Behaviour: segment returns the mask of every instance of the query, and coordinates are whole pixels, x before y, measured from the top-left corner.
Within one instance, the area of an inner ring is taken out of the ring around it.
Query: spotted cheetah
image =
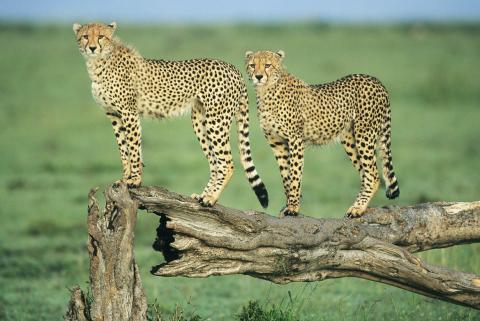
[[[92,23],[83,25],[77,23],[73,26],[80,52],[84,56],[89,76],[92,82],[91,88],[94,99],[102,106],[111,121],[120,152],[123,171],[123,178],[119,181],[135,188],[141,184],[142,176],[141,133],[140,116],[147,116],[161,119],[181,115],[190,111],[194,130],[204,154],[209,162],[210,176],[208,183],[200,195],[192,194],[202,205],[209,206],[215,204],[231,177],[234,169],[229,138],[229,133],[233,117],[236,118],[237,123],[241,161],[249,181],[263,207],[268,206],[268,197],[266,189],[257,173],[251,157],[248,120],[248,100],[246,86],[240,72],[232,65],[222,61],[213,59],[195,59],[183,61],[156,60],[143,58],[136,50],[114,37],[117,24]]]
[[[386,196],[390,199],[398,197],[400,192],[398,183],[393,170],[390,146],[391,142],[391,125],[389,97],[385,87],[374,77],[360,74],[350,75],[330,83],[317,85],[310,85],[290,74],[283,68],[282,62],[285,55],[283,51],[274,52],[268,51],[251,52],[247,51],[245,56],[247,73],[252,80],[256,91],[259,119],[266,138],[270,145],[278,163],[287,200],[287,204],[280,215],[297,215],[300,207],[301,181],[304,162],[304,150],[306,145],[322,145],[339,138],[351,161],[361,176],[361,189],[354,203],[347,211],[347,217],[357,217],[363,215],[370,201],[377,190],[380,182],[376,166],[375,150],[379,145],[383,163],[383,177],[387,187]]]

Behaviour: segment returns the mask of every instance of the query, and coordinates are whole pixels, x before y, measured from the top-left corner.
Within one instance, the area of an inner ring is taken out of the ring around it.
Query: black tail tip
[[[269,200],[268,199],[268,193],[265,186],[263,182],[261,182],[261,183],[253,187],[253,189],[262,207],[265,209],[268,207]]]
[[[386,193],[386,197],[389,199],[394,199],[400,196],[400,190],[397,184],[395,189],[388,189]]]

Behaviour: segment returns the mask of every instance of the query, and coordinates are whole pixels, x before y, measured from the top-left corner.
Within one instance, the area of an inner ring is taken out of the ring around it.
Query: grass
[[[121,173],[119,157],[108,120],[90,96],[90,84],[83,60],[76,47],[71,26],[44,25],[40,26],[0,24],[0,40],[3,45],[0,55],[0,202],[0,320],[61,320],[68,301],[68,287],[78,283],[84,287],[88,278],[88,262],[86,248],[86,195],[92,186],[104,186],[119,178]],[[382,188],[371,205],[408,204],[435,200],[478,201],[480,179],[477,174],[480,155],[478,122],[480,118],[480,83],[476,72],[480,69],[480,25],[333,26],[312,23],[307,24],[267,25],[144,27],[119,25],[118,35],[125,41],[135,45],[144,56],[168,59],[199,57],[216,57],[233,63],[243,70],[243,55],[246,50],[283,49],[286,53],[285,63],[291,72],[310,82],[326,82],[350,73],[369,73],[381,79],[391,93],[393,126],[393,158],[402,193],[398,201],[387,201]],[[253,299],[263,311],[282,308],[290,293],[295,305],[293,317],[303,320],[480,320],[480,314],[471,309],[429,299],[394,288],[358,279],[329,280],[312,284],[277,285],[245,276],[212,277],[207,279],[161,278],[150,276],[149,269],[163,259],[151,250],[158,218],[141,213],[137,227],[136,254],[146,292],[151,304],[157,299],[158,310],[169,318],[174,315],[177,303],[186,316],[200,315],[204,320],[232,320]],[[195,138],[188,117],[160,122],[149,120],[143,122],[145,171],[144,183],[164,186],[179,193],[199,192],[208,179],[208,166]],[[303,188],[302,213],[316,217],[342,217],[358,191],[359,178],[339,145],[307,150]],[[284,200],[277,166],[258,126],[253,95],[251,90],[251,137],[254,161],[272,196],[268,214],[274,215],[282,208]],[[431,263],[480,274],[480,247],[477,243],[418,254]],[[241,170],[236,152],[237,171],[220,201],[225,206],[261,209]]]
[[[265,308],[257,301],[250,301],[247,306],[243,307],[241,312],[237,316],[237,321],[298,321],[299,319],[294,316],[291,310],[285,310],[281,308],[274,306]]]
[[[148,306],[147,315],[147,320],[150,321],[204,321],[199,315],[195,314],[189,313],[185,316],[184,310],[178,305],[176,305],[174,310],[169,316],[165,316],[166,313],[162,311],[157,301],[156,301]]]

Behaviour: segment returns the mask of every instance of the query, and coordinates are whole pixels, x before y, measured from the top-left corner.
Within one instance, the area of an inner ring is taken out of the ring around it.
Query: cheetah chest
[[[92,95],[95,101],[100,105],[104,107],[107,107],[108,104],[103,93],[104,93],[104,89],[102,85],[97,82],[93,81],[92,80],[91,89]]]
[[[280,114],[269,108],[265,109],[260,108],[258,115],[261,127],[266,132],[270,133],[274,133],[282,138],[287,139],[289,135],[288,127],[292,125],[287,119]]]

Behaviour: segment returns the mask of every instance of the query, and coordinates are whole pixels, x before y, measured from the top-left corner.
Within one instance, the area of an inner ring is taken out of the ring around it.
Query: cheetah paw
[[[201,195],[194,193],[190,195],[191,198],[195,200],[200,201],[200,200],[202,197]]]
[[[125,184],[125,181],[122,179],[120,180],[115,181],[112,185],[113,188],[117,188],[120,187],[120,186]]]
[[[190,195],[191,198],[197,201],[200,205],[204,206],[208,206],[208,205],[204,203],[204,196],[194,193]]]
[[[115,188],[119,187],[121,185],[127,185],[127,188],[136,188],[141,186],[141,179],[124,178],[119,180],[118,180],[113,183],[112,186]]]
[[[299,212],[288,209],[288,207],[284,207],[280,212],[278,216],[279,217],[294,216],[298,216],[298,213]]]
[[[136,188],[141,186],[141,178],[122,178],[121,180],[117,180],[113,185],[113,187],[117,187],[121,185],[127,185],[127,188]]]
[[[129,189],[133,188],[137,188],[141,186],[141,183],[131,183],[127,184],[127,186]]]
[[[365,208],[356,206],[351,206],[347,211],[346,216],[349,218],[357,218],[363,216],[363,215],[365,212]]]
[[[141,179],[128,179],[127,181],[126,179],[127,187],[130,188],[136,188],[141,186]]]
[[[208,195],[201,197],[198,201],[201,205],[207,207],[211,207],[216,203],[216,199],[215,199],[211,196]]]

